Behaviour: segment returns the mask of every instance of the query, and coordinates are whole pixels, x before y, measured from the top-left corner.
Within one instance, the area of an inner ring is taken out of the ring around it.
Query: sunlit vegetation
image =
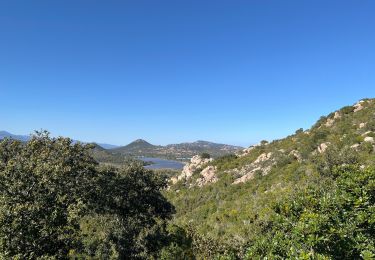
[[[315,258],[353,259],[363,258],[370,259],[375,252],[374,247],[374,193],[375,160],[374,144],[364,141],[366,137],[371,137],[375,120],[375,103],[371,100],[366,102],[363,109],[355,112],[351,105],[320,119],[310,130],[298,129],[292,136],[269,143],[263,142],[245,156],[227,155],[214,160],[211,164],[217,167],[219,179],[217,183],[201,187],[191,186],[194,181],[179,182],[165,193],[168,198],[177,208],[173,223],[182,227],[193,229],[200,235],[211,241],[210,245],[220,245],[214,250],[217,255],[235,259],[258,259],[264,257],[271,259],[300,258],[304,259]],[[265,176],[260,172],[251,180],[242,184],[232,184],[238,176],[239,170],[255,161],[259,155],[272,152],[272,168]],[[325,142],[328,148],[323,153],[318,152],[318,147]],[[195,250],[199,258],[208,257],[200,250]],[[348,182],[357,190],[350,193],[347,186]],[[298,209],[290,213],[294,206]],[[331,124],[327,123],[328,119],[333,120]],[[292,155],[297,153],[299,158]]]
[[[263,141],[244,155],[228,154],[207,163],[217,169],[218,182],[199,187],[193,183],[203,169],[197,169],[190,180],[177,182],[174,186],[167,179],[179,173],[171,170],[147,171],[141,163],[121,157],[118,162],[114,161],[100,164],[93,158],[93,145],[75,144],[68,138],[50,138],[48,133],[38,133],[27,143],[4,139],[0,144],[0,259],[241,259],[373,259],[375,255],[375,156],[374,148],[375,102],[370,100],[363,103],[364,109],[355,111],[353,107],[346,107],[321,119],[309,130],[298,129],[295,133],[283,139],[268,142]],[[240,169],[245,169],[264,154],[272,154],[263,162],[256,165],[261,168],[245,183],[232,184],[242,174]],[[99,148],[95,156],[106,156]],[[269,167],[269,171],[263,172],[261,167]],[[201,154],[205,158],[210,158],[210,154]]]
[[[159,192],[165,185],[165,179],[144,168],[138,162],[130,163],[120,169],[111,167],[99,167],[89,154],[90,147],[72,143],[71,139],[59,138],[49,138],[48,133],[39,133],[26,143],[9,140],[4,140],[0,144],[0,259],[29,259],[42,258],[46,259],[77,258],[115,259],[156,257],[166,238],[165,224],[174,211],[173,207]]]

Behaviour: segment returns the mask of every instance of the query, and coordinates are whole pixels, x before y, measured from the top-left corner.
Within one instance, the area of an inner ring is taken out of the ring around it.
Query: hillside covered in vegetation
[[[187,160],[197,154],[204,153],[209,153],[214,157],[218,157],[236,152],[242,149],[241,147],[232,145],[222,144],[215,143],[206,141],[198,141],[189,143],[171,144],[164,146],[158,145],[154,145],[142,139],[138,139],[127,145],[113,149],[107,150],[110,152],[127,156],[139,156],[152,157],[183,160]]]
[[[37,133],[27,143],[8,138],[0,142],[0,259],[374,259],[375,252],[375,99],[364,99],[352,106],[347,106],[319,119],[309,130],[298,129],[293,135],[269,143],[265,141],[236,153],[214,159],[205,153],[192,158],[190,163],[177,176],[170,176],[171,172],[146,170],[138,161],[124,160],[121,167],[99,164],[93,157],[93,151],[100,153],[107,151],[99,146],[76,143],[67,138],[50,138],[47,132]]]
[[[351,259],[375,255],[375,204],[375,174],[374,170],[375,156],[374,150],[375,140],[375,99],[364,99],[352,106],[347,106],[321,118],[308,130],[299,129],[291,136],[270,142],[263,141],[259,144],[248,148],[239,153],[208,161],[195,167],[188,175],[184,172],[172,179],[170,188],[165,194],[176,207],[176,214],[173,221],[176,225],[195,228],[210,243],[199,243],[198,248],[203,256],[210,258],[216,253],[233,255],[240,258],[256,259],[262,256],[273,258],[315,258],[324,257],[340,259]],[[207,249],[216,244],[215,249]]]

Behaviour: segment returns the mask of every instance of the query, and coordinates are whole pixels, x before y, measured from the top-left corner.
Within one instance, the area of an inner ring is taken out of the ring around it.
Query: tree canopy
[[[120,169],[109,167],[100,167],[89,154],[90,146],[77,143],[73,145],[72,140],[65,138],[50,138],[47,132],[37,133],[27,144],[12,140],[5,140],[0,143],[0,258],[17,258],[21,259],[82,257],[87,258],[142,258],[146,255],[150,256],[155,255],[166,240],[165,223],[174,211],[173,207],[159,192],[166,184],[164,180],[143,167],[138,162],[133,162]]]

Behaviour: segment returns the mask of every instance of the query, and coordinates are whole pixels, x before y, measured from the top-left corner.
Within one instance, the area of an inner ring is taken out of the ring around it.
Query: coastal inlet
[[[168,160],[159,158],[143,157],[139,159],[147,163],[151,163],[147,165],[146,164],[145,168],[150,169],[168,169],[181,170],[184,166],[185,164],[182,162],[172,160]]]

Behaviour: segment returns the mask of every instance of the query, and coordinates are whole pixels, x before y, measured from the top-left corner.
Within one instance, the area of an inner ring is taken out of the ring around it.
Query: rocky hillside
[[[331,172],[334,165],[357,164],[364,168],[375,163],[375,99],[364,99],[352,105],[340,109],[320,118],[311,128],[306,130],[298,129],[294,134],[283,139],[265,142],[252,146],[234,154],[228,155],[212,160],[205,160],[195,156],[180,174],[172,178],[167,194],[177,208],[175,223],[182,225],[193,225],[203,234],[207,234],[222,241],[236,241],[240,244],[248,240],[249,234],[257,232],[259,223],[255,225],[259,216],[269,210],[266,206],[271,201],[275,202],[312,183],[321,182],[325,172]]]
[[[190,143],[173,144],[162,146],[153,145],[142,139],[139,139],[125,146],[110,150],[111,152],[118,153],[125,155],[138,156],[154,157],[174,159],[183,159],[190,158],[197,154],[205,153],[209,153],[212,157],[217,157],[232,153],[237,152],[242,149],[241,147],[223,144],[219,144],[205,141],[198,141]]]

